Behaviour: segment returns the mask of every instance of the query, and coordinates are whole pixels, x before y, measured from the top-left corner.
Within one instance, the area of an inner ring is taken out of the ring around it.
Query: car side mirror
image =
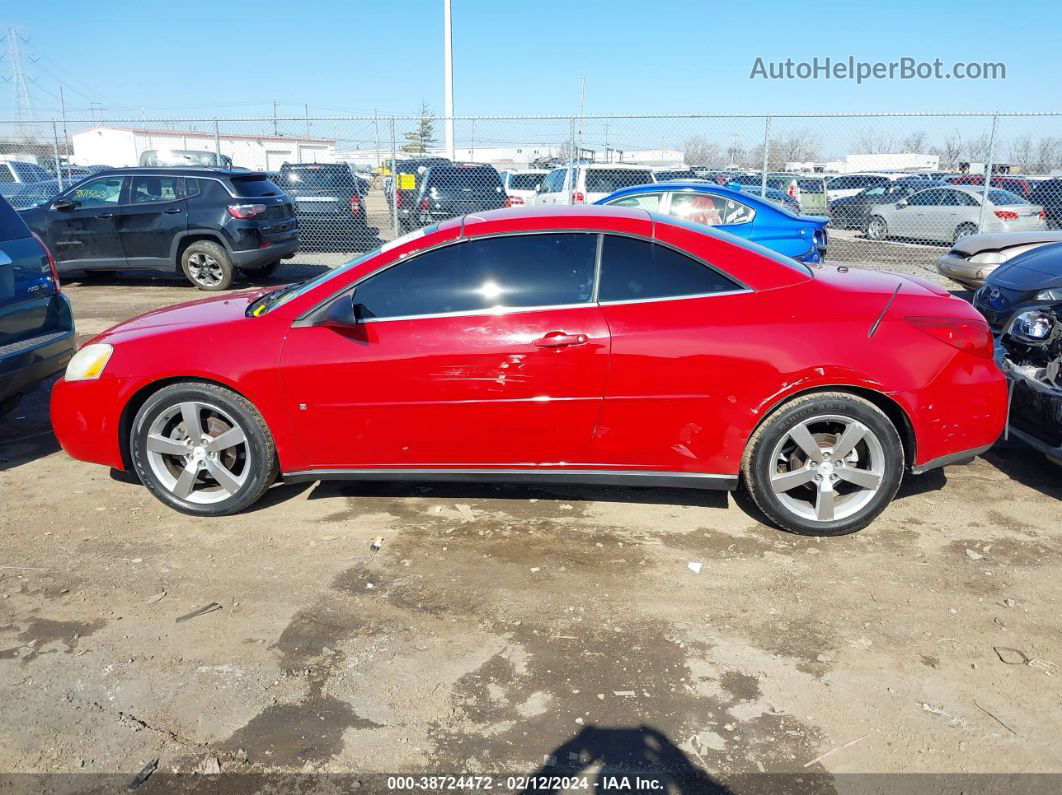
[[[66,211],[71,210],[79,206],[79,202],[75,200],[65,199],[55,199],[51,205],[52,209],[59,211]]]
[[[908,203],[906,199],[904,199],[896,203],[896,209],[902,209],[908,206]]]
[[[541,182],[535,184],[534,189],[535,193],[541,192],[542,184]]]
[[[339,297],[328,306],[319,325],[338,327],[349,327],[358,325],[353,292]]]

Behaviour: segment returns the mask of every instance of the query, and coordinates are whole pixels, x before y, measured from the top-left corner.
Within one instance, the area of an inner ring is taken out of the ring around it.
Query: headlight
[[[970,262],[977,264],[1000,264],[1006,260],[1002,252],[981,252],[970,257]]]
[[[66,381],[74,381],[95,380],[99,378],[107,364],[113,352],[113,346],[109,344],[98,343],[85,346],[74,355],[69,362],[64,377]]]
[[[1054,288],[1040,291],[1036,296],[1036,300],[1045,301],[1062,301],[1062,288]]]

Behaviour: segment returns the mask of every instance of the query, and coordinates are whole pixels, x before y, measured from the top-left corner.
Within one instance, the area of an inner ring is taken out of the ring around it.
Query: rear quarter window
[[[270,178],[258,175],[245,177],[231,177],[231,183],[237,196],[248,198],[278,196],[283,192]]]
[[[588,169],[585,176],[586,184],[585,190],[589,193],[611,193],[624,188],[638,185],[654,183],[654,179],[650,171],[619,169],[612,170]]]
[[[15,210],[10,206],[6,200],[0,197],[0,241],[14,240],[26,238],[30,236],[30,231]]]

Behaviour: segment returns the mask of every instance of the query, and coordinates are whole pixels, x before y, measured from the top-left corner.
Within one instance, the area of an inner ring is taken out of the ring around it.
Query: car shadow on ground
[[[457,483],[447,482],[353,481],[320,481],[308,499],[333,499],[337,497],[390,498],[421,497],[434,499],[475,500],[502,500],[523,501],[538,499],[574,502],[613,502],[727,508],[727,495],[725,491],[655,487],[645,488],[610,486],[500,484],[480,482]]]
[[[1012,439],[998,441],[982,458],[1011,479],[1056,500],[1062,499],[1062,467],[1054,463],[1041,453],[1017,440]]]
[[[587,791],[594,792],[613,790],[626,792],[651,791],[675,793],[679,795],[721,795],[731,793],[731,789],[715,779],[658,729],[645,725],[634,727],[603,727],[589,725],[547,755],[545,764],[523,778],[523,793],[559,793],[570,789],[561,787],[564,777],[580,779],[571,790],[583,790],[581,779],[587,778]]]
[[[48,409],[51,386],[58,378],[54,378],[40,384],[23,398],[13,410],[0,417],[0,471],[9,470],[59,451],[60,446],[52,430]]]
[[[186,287],[190,290],[196,290],[181,272],[174,271],[101,271],[61,274],[62,285],[75,285],[86,288],[101,287]],[[273,273],[267,276],[246,275],[238,272],[230,290],[251,289],[260,286],[271,286],[306,280],[331,270],[328,266],[303,263],[282,263]],[[195,291],[204,296],[210,296],[209,291]]]

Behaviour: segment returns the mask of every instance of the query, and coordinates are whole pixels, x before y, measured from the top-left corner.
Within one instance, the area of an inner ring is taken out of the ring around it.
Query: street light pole
[[[444,12],[444,93],[445,143],[448,156],[452,161],[455,155],[454,144],[453,76],[452,51],[451,0],[443,0]]]

